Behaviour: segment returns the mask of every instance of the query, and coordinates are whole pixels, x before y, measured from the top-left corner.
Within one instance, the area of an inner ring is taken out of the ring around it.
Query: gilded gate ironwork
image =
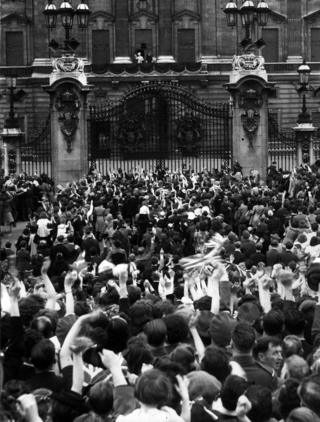
[[[277,119],[273,114],[274,113],[269,113],[268,118],[268,156],[269,166],[272,162],[276,162],[278,168],[284,171],[292,171],[296,164],[296,146],[295,133],[293,129],[289,128],[280,128]]]
[[[141,85],[124,96],[118,103],[110,102],[99,105],[91,105],[89,111],[89,161],[94,162],[100,171],[104,174],[109,170],[121,168],[127,170],[137,167],[152,171],[156,166],[161,166],[176,170],[186,167],[197,171],[206,168],[210,170],[220,167],[222,162],[226,161],[230,163],[232,155],[231,147],[232,127],[232,120],[228,104],[215,104],[202,101],[185,89],[173,84],[159,82]]]

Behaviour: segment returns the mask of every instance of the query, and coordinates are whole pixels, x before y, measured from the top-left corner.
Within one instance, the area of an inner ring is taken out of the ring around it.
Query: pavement
[[[12,245],[13,249],[16,250],[14,246],[18,238],[22,233],[23,230],[26,226],[28,222],[26,221],[24,222],[18,222],[16,223],[16,227],[13,227],[11,232],[10,232],[8,227],[6,226],[1,226],[0,229],[0,247],[4,247],[6,242],[9,241],[13,244]]]

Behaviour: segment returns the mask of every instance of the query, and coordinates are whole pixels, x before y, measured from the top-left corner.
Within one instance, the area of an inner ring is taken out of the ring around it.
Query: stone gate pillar
[[[268,160],[268,100],[269,96],[275,94],[274,85],[268,81],[267,74],[264,68],[264,61],[262,57],[258,57],[253,54],[249,54],[242,56],[235,56],[233,63],[233,70],[230,76],[230,82],[225,86],[232,96],[233,112],[233,161],[238,161],[242,167],[244,176],[248,176],[253,168],[258,171],[263,180],[265,180]]]
[[[59,58],[54,63],[54,70],[50,77],[50,85],[43,88],[49,93],[50,97],[51,137],[51,154],[52,176],[56,184],[64,184],[77,180],[87,173],[88,169],[88,145],[87,122],[87,96],[91,88],[87,83],[86,77],[83,71],[83,64],[81,59],[72,56]]]

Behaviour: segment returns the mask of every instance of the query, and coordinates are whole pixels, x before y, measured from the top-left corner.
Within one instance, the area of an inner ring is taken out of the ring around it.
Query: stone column
[[[264,181],[266,176],[268,157],[268,98],[270,94],[274,92],[273,84],[267,81],[267,76],[262,63],[254,70],[252,70],[251,59],[258,60],[256,56],[252,57],[241,56],[242,60],[240,67],[236,65],[230,77],[231,82],[225,86],[231,94],[233,105],[233,162],[238,161],[242,167],[244,176],[248,176],[251,170],[257,170]]]
[[[217,26],[218,15],[217,4],[217,0],[202,0],[201,9],[202,14],[201,18],[202,22],[201,27],[201,43],[202,41],[201,61],[204,63],[211,63],[217,61],[217,33],[218,29]]]
[[[64,184],[78,180],[82,177],[87,174],[88,169],[87,120],[87,106],[86,99],[88,90],[75,81],[66,78],[61,80],[46,90],[50,93],[51,99],[50,113],[51,121],[51,137],[52,177],[56,184]]]
[[[50,85],[44,87],[45,91],[49,93],[50,97],[51,141],[52,169],[52,176],[56,184],[63,184],[77,180],[87,174],[88,168],[88,144],[87,121],[87,95],[92,87],[87,84],[87,80],[83,70],[84,66],[81,59],[69,55],[56,59],[53,63],[54,69],[50,76]]]
[[[302,37],[303,29],[302,8],[302,1],[297,1],[287,0],[287,19],[288,17],[287,26],[287,39],[288,53],[287,62],[298,62],[302,61]]]
[[[157,62],[161,63],[165,63],[174,62],[173,51],[173,37],[172,30],[173,26],[172,19],[172,7],[171,0],[160,0],[159,3],[159,50]]]
[[[129,26],[128,1],[120,0],[116,0],[115,5],[116,10],[115,33],[115,56],[114,63],[131,63],[130,53],[129,36]]]

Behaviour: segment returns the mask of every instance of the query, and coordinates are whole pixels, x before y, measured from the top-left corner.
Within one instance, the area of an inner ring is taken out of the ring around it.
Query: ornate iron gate
[[[293,129],[289,128],[284,129],[280,129],[276,117],[274,117],[272,113],[269,113],[268,120],[268,156],[269,166],[272,162],[276,162],[278,168],[284,171],[292,171],[296,164],[296,146],[295,133]]]
[[[156,166],[166,167],[172,170],[178,170],[184,167],[191,168],[197,171],[205,168],[210,169],[220,168],[222,161],[230,163],[232,156],[231,146],[232,130],[232,121],[228,104],[216,104],[206,103],[198,99],[185,89],[174,84],[162,83],[157,82],[141,85],[128,94],[118,103],[110,102],[106,104],[90,106],[90,112],[88,126],[89,138],[89,161],[95,163],[100,171],[104,174],[109,170],[121,168],[127,170],[137,167],[152,171]]]
[[[47,115],[41,128],[37,130],[29,129],[28,134],[27,141],[20,144],[21,166],[22,171],[29,175],[38,174],[36,175],[45,174],[51,177],[51,134],[50,115]]]

